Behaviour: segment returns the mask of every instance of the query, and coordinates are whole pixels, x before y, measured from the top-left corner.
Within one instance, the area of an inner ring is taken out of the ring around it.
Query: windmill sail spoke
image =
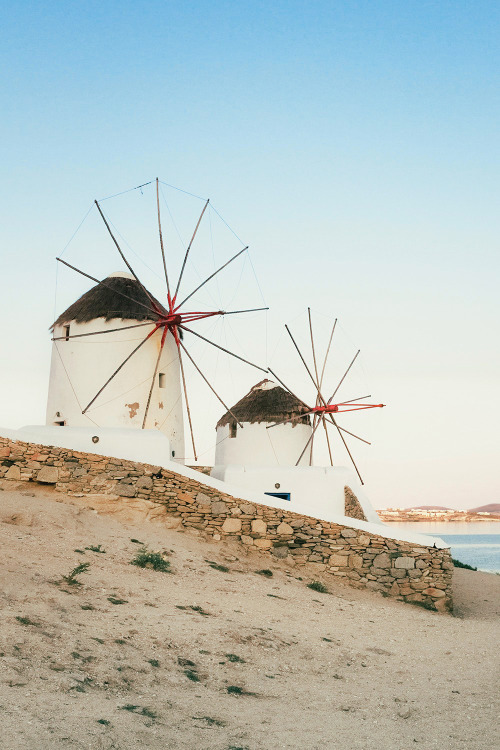
[[[371,442],[346,429],[335,423],[334,422],[332,418],[328,419],[328,417],[325,418],[325,419],[340,430],[345,433],[371,446]]]
[[[194,360],[183,343],[179,340],[180,345],[188,357],[195,368],[223,406],[227,411],[234,419],[243,430],[243,425],[237,417],[225,403],[215,390],[203,373]]]
[[[320,423],[319,421],[318,421],[311,434],[305,446],[296,463],[296,466],[298,466],[307,449],[309,445],[313,439],[315,433]]]
[[[153,391],[159,366],[159,365],[163,350],[166,336],[168,331],[168,327],[164,327],[162,335],[158,354],[153,375],[149,392],[142,425],[142,429],[145,429],[148,414]]]
[[[371,442],[365,439],[346,429],[340,426],[338,426],[341,431],[369,445],[371,445]]]
[[[316,385],[318,392],[320,389],[318,371],[316,357],[314,342],[313,332],[312,328],[311,311],[308,306],[308,315],[311,343],[313,358],[314,367],[316,378]]]
[[[177,296],[188,257],[191,247],[196,235],[202,219],[207,207],[209,203],[209,199],[208,198],[199,218],[192,236],[186,251],[180,273],[175,292],[174,297],[174,301]]]
[[[332,419],[333,423],[337,430],[346,450],[353,465],[359,478],[362,485],[364,485],[364,482],[359,471],[347,444],[342,434],[341,430],[334,419]]]
[[[144,286],[128,261],[125,256],[112,232],[110,227],[103,213],[97,200],[94,200],[95,204],[114,243],[119,253],[130,272],[132,274],[139,285],[143,290],[149,299],[154,310],[156,306],[152,297],[148,291]]]
[[[296,342],[287,325],[284,325],[304,365],[308,374],[312,381],[314,385],[321,400],[325,403],[324,399],[320,392],[319,387],[315,380]]]
[[[206,279],[178,305],[177,304],[176,309],[180,308],[197,292],[221,271],[248,249],[248,246],[246,246],[236,254],[222,266],[217,270],[213,273]]]
[[[180,367],[184,393],[185,399],[191,438],[195,461],[197,461],[197,455],[194,437],[194,433],[193,429],[190,409],[188,396],[185,376],[183,363],[182,358],[180,342],[180,338],[178,335],[176,330],[174,328],[174,337],[177,345]]]
[[[183,325],[178,326],[187,332],[191,333],[201,339],[215,347],[236,358],[266,373],[269,371],[251,362],[223,347],[208,339],[200,334],[189,328]]]
[[[156,179],[156,186],[157,208],[158,226],[161,251],[164,271],[167,288],[168,297],[170,301],[170,289],[164,248],[162,232],[161,223],[160,209],[159,192],[159,182],[157,177]]]
[[[343,376],[340,381],[331,397],[327,403],[330,404],[334,397],[338,391],[344,380],[358,356],[360,352],[360,350],[358,350],[355,355]]]
[[[53,337],[51,341],[67,340],[71,339],[104,334],[137,328],[147,326],[152,326],[156,324],[152,321],[147,321],[149,322],[136,324],[128,326],[97,331],[81,334],[68,335],[66,336]]]
[[[243,310],[231,311],[225,311],[221,314],[228,315],[239,314],[253,312],[261,311],[265,311],[269,310],[269,307],[263,307],[261,308],[247,309]]]
[[[84,415],[90,407],[123,367],[132,357],[151,337],[155,333],[159,326],[155,326],[154,330],[149,333],[134,349],[126,358],[114,372],[93,398],[88,404],[82,412]]]
[[[72,265],[66,261],[58,257],[56,257],[56,261],[62,263],[73,270],[86,277],[98,283],[102,283],[100,280],[93,276],[84,272]]]
[[[346,400],[343,401],[338,403],[337,405],[345,405],[351,403],[357,402],[368,398],[371,398],[371,395],[365,395],[367,396],[359,397],[354,399]]]
[[[107,288],[112,289],[113,293],[118,294],[118,295],[127,299],[142,307],[143,307],[151,313],[158,315],[157,311],[154,308],[147,305],[126,294],[106,283],[106,280],[100,280],[93,276],[82,271],[61,258],[56,258],[57,261],[65,265],[80,274],[86,277]]]
[[[328,448],[330,463],[333,468],[333,461],[330,442],[327,428],[326,421],[324,416],[324,414],[322,419]]]
[[[309,466],[313,465],[312,464],[313,452],[314,440],[314,436],[312,440],[311,439],[310,449],[309,462]],[[318,419],[318,415],[316,414],[315,413],[313,420],[313,435],[314,435],[316,423]]]
[[[318,370],[314,343],[314,339],[312,326],[311,311],[308,306],[308,317],[313,361],[316,380],[317,397],[316,398],[316,406],[318,406],[321,395],[320,390]],[[315,413],[313,421],[313,439],[311,440],[309,460],[309,465],[312,466],[313,459],[314,439],[316,420],[323,421],[323,417],[316,414]]]
[[[333,325],[324,361],[320,379],[319,384],[320,389],[321,389],[327,361],[329,354],[332,341],[336,326],[337,322],[337,318],[336,318]]]

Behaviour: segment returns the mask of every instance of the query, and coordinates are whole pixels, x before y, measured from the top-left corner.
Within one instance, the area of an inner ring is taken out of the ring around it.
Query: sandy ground
[[[456,617],[441,615],[327,581],[331,594],[321,594],[307,588],[302,571],[239,547],[209,544],[186,532],[170,531],[152,523],[133,524],[72,504],[76,501],[26,483],[15,489],[5,481],[0,496],[1,641],[0,646],[0,746],[7,749],[54,750],[59,748],[233,750],[315,749],[409,750],[415,748],[486,750],[498,747],[498,656],[500,576],[457,570],[455,579]],[[168,553],[171,574],[136,567],[129,564],[141,545]],[[81,562],[91,563],[88,572],[80,576],[81,585],[69,586],[61,578]],[[254,572],[263,568],[273,569],[270,579]],[[228,567],[227,572],[211,568],[208,560]],[[105,552],[93,552],[84,548],[99,545]]]

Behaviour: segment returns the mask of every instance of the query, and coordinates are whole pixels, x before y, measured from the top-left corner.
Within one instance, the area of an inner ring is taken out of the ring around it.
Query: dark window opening
[[[66,341],[69,340],[70,332],[70,325],[65,325],[64,328],[64,336]]]
[[[55,421],[54,424],[56,426],[61,426],[61,427],[66,425],[66,421],[64,420],[58,420],[60,421]]]
[[[166,387],[165,383],[166,379],[166,377],[164,373],[159,373],[159,377],[158,375],[159,381],[159,388],[164,388]]]
[[[230,432],[229,437],[231,438],[235,438],[237,433],[237,424],[236,422],[232,422],[231,424],[230,422]]]
[[[290,501],[291,499],[291,493],[281,492],[266,492],[263,494],[275,497],[283,500]]]
[[[175,457],[175,450],[172,450],[171,453],[172,457]]]

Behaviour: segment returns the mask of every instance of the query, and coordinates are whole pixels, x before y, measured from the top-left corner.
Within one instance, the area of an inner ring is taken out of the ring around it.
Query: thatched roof
[[[88,322],[97,318],[103,318],[107,321],[118,318],[137,321],[157,320],[158,316],[142,305],[152,308],[150,301],[146,294],[135,279],[127,274],[112,274],[83,295],[58,317],[52,327],[69,323],[73,321],[80,323]],[[161,310],[167,313],[159,302],[153,298]]]
[[[272,423],[295,417],[309,410],[304,405],[287,391],[270,380],[266,379],[252,387],[249,393],[230,409],[240,422],[257,423],[263,422]],[[228,412],[217,422],[217,427],[221,427],[234,421],[233,416]],[[293,424],[310,424],[310,416],[303,416],[293,422]]]

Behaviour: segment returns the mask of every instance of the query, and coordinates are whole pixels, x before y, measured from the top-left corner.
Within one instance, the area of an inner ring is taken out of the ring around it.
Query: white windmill
[[[346,488],[354,489],[366,519],[379,522],[378,516],[361,488],[363,481],[346,440],[348,436],[369,444],[365,439],[338,424],[337,417],[342,413],[383,407],[383,404],[367,404],[368,396],[336,401],[335,397],[346,379],[359,354],[358,350],[328,399],[323,394],[323,384],[327,362],[337,321],[333,325],[322,367],[318,365],[310,312],[308,308],[309,327],[313,364],[309,367],[288,326],[287,331],[314,387],[314,398],[309,401],[299,398],[272,369],[267,368],[279,384],[267,380],[257,384],[250,392],[218,421],[217,430],[216,462],[211,475],[232,484],[255,490],[290,501],[291,510],[296,505],[309,506],[313,515],[332,510],[342,515],[345,511]],[[314,441],[321,427],[325,437],[331,466],[313,466]],[[330,431],[338,435],[347,453],[356,473],[334,461]],[[238,431],[236,418],[245,424],[245,431]]]
[[[198,321],[210,318],[255,312],[269,308],[253,308],[249,310],[192,310],[189,303],[196,293],[247,250],[246,245],[187,294],[180,294],[184,274],[191,250],[209,202],[205,202],[185,252],[177,281],[171,285],[162,233],[158,178],[156,191],[159,243],[166,288],[164,303],[155,298],[144,285],[125,256],[97,200],[95,204],[115,247],[128,269],[127,273],[113,273],[102,281],[59,257],[59,262],[95,282],[94,286],[59,316],[53,325],[53,348],[46,425],[92,430],[92,424],[108,430],[140,429],[161,431],[169,440],[169,458],[184,461],[183,399],[186,410],[194,460],[197,456],[184,362],[185,356],[210,390],[224,407],[228,408],[186,346],[185,333],[198,338],[229,355],[262,371],[266,370],[202,335],[191,326]]]

